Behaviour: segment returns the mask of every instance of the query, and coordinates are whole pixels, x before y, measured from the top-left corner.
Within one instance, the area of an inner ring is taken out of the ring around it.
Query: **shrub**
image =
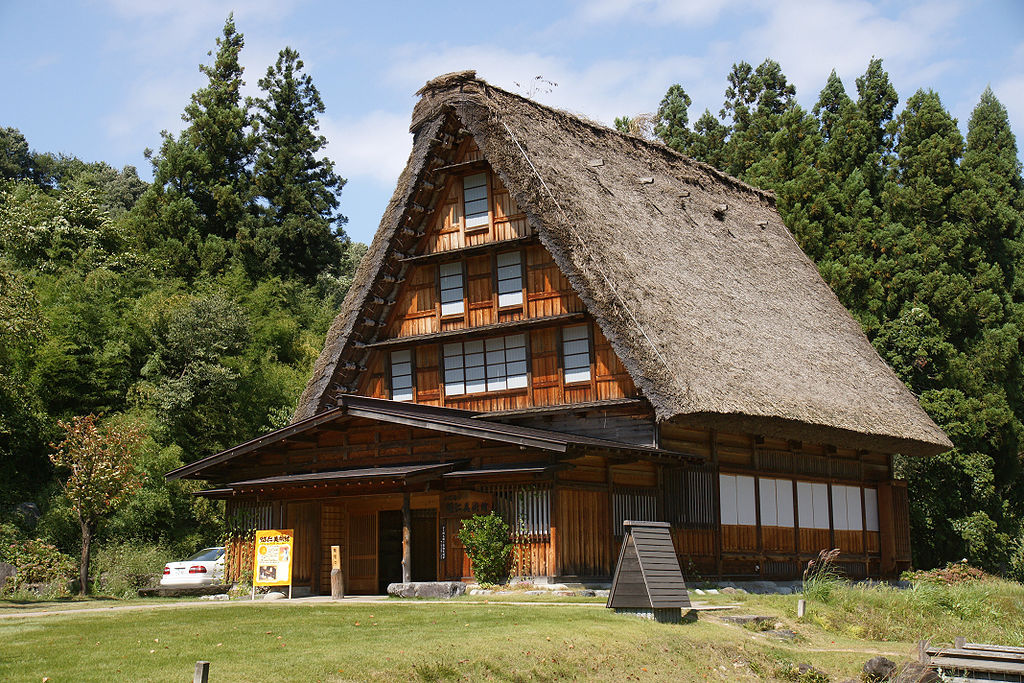
[[[954,585],[967,582],[989,580],[994,578],[981,569],[970,565],[966,562],[949,563],[943,568],[905,572],[900,577],[915,584],[922,583],[944,585]]]
[[[509,577],[512,546],[509,527],[502,518],[493,512],[487,515],[478,515],[463,521],[458,535],[472,564],[474,575],[480,584],[500,584],[506,582]]]
[[[120,598],[138,597],[138,589],[149,587],[159,581],[164,564],[174,558],[173,554],[162,546],[127,542],[129,543],[110,543],[97,550],[92,564],[93,572],[92,582],[97,592]]]
[[[1024,531],[1015,542],[1010,555],[1007,573],[1009,577],[1019,582],[1024,583]]]
[[[42,584],[50,587],[48,592],[55,597],[66,595],[68,591],[68,584],[75,572],[75,562],[70,556],[66,555],[54,546],[35,539],[23,539],[12,533],[9,525],[3,525],[0,529],[0,560],[16,566],[17,574],[14,582],[0,587],[0,591],[16,591],[30,584]]]

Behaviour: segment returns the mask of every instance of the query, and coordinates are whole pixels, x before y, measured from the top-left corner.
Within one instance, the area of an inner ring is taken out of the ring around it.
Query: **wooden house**
[[[683,572],[690,577],[795,578],[821,548],[842,548],[841,568],[855,577],[891,575],[910,564],[907,486],[894,478],[892,455],[930,456],[952,445],[877,353],[783,225],[772,196],[669,149],[531,101],[461,72],[427,82],[412,115],[413,150],[390,203],[327,340],[290,426],[168,473],[211,482],[204,495],[223,499],[236,526],[295,528],[295,581],[321,593],[329,589],[330,545],[342,546],[347,592],[379,592],[392,580],[468,579],[472,571],[455,534],[463,518],[493,509],[508,519],[516,538],[515,573],[524,576],[609,580],[627,519],[669,522]]]

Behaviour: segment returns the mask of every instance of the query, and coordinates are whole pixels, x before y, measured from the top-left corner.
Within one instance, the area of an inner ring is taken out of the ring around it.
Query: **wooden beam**
[[[407,488],[403,490],[402,509],[402,576],[403,583],[407,583],[411,582],[411,518],[410,494]]]
[[[436,252],[410,256],[402,259],[402,263],[411,263],[420,264],[446,260],[453,257],[470,256],[512,246],[536,242],[536,237],[532,235],[521,237],[489,242]]]
[[[443,340],[479,336],[487,336],[495,332],[512,332],[546,326],[578,321],[586,319],[586,314],[582,312],[575,312],[565,314],[497,323],[470,328],[450,330],[441,332],[388,339],[366,344],[366,348],[378,348],[405,345],[415,345],[420,343]]]

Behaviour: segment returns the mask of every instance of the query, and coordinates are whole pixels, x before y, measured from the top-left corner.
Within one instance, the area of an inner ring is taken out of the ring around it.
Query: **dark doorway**
[[[436,510],[424,509],[412,511],[412,519],[411,534],[412,546],[411,550],[412,558],[411,576],[413,581],[437,581],[437,558],[438,554]]]
[[[411,510],[411,580],[416,581],[437,581],[437,519],[436,510]],[[402,582],[402,514],[400,510],[379,511],[378,576],[378,589],[380,593],[386,593],[388,584]]]
[[[386,594],[388,584],[402,581],[401,561],[402,557],[402,514],[400,510],[385,510],[379,512],[378,529],[378,593]]]

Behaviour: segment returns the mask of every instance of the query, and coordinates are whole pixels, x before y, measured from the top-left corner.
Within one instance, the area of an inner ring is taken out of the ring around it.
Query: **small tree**
[[[509,576],[509,562],[512,549],[509,527],[502,518],[493,512],[487,515],[478,515],[463,521],[458,535],[472,564],[473,572],[479,583],[498,584],[505,582]]]
[[[141,476],[134,465],[134,455],[143,437],[140,428],[127,424],[107,424],[101,427],[95,414],[74,418],[69,422],[58,422],[67,435],[60,444],[50,444],[56,451],[49,457],[56,466],[69,469],[70,473],[62,485],[64,491],[79,519],[82,537],[82,548],[80,568],[80,593],[85,596],[88,586],[90,544],[99,520],[128,498],[141,484]]]

